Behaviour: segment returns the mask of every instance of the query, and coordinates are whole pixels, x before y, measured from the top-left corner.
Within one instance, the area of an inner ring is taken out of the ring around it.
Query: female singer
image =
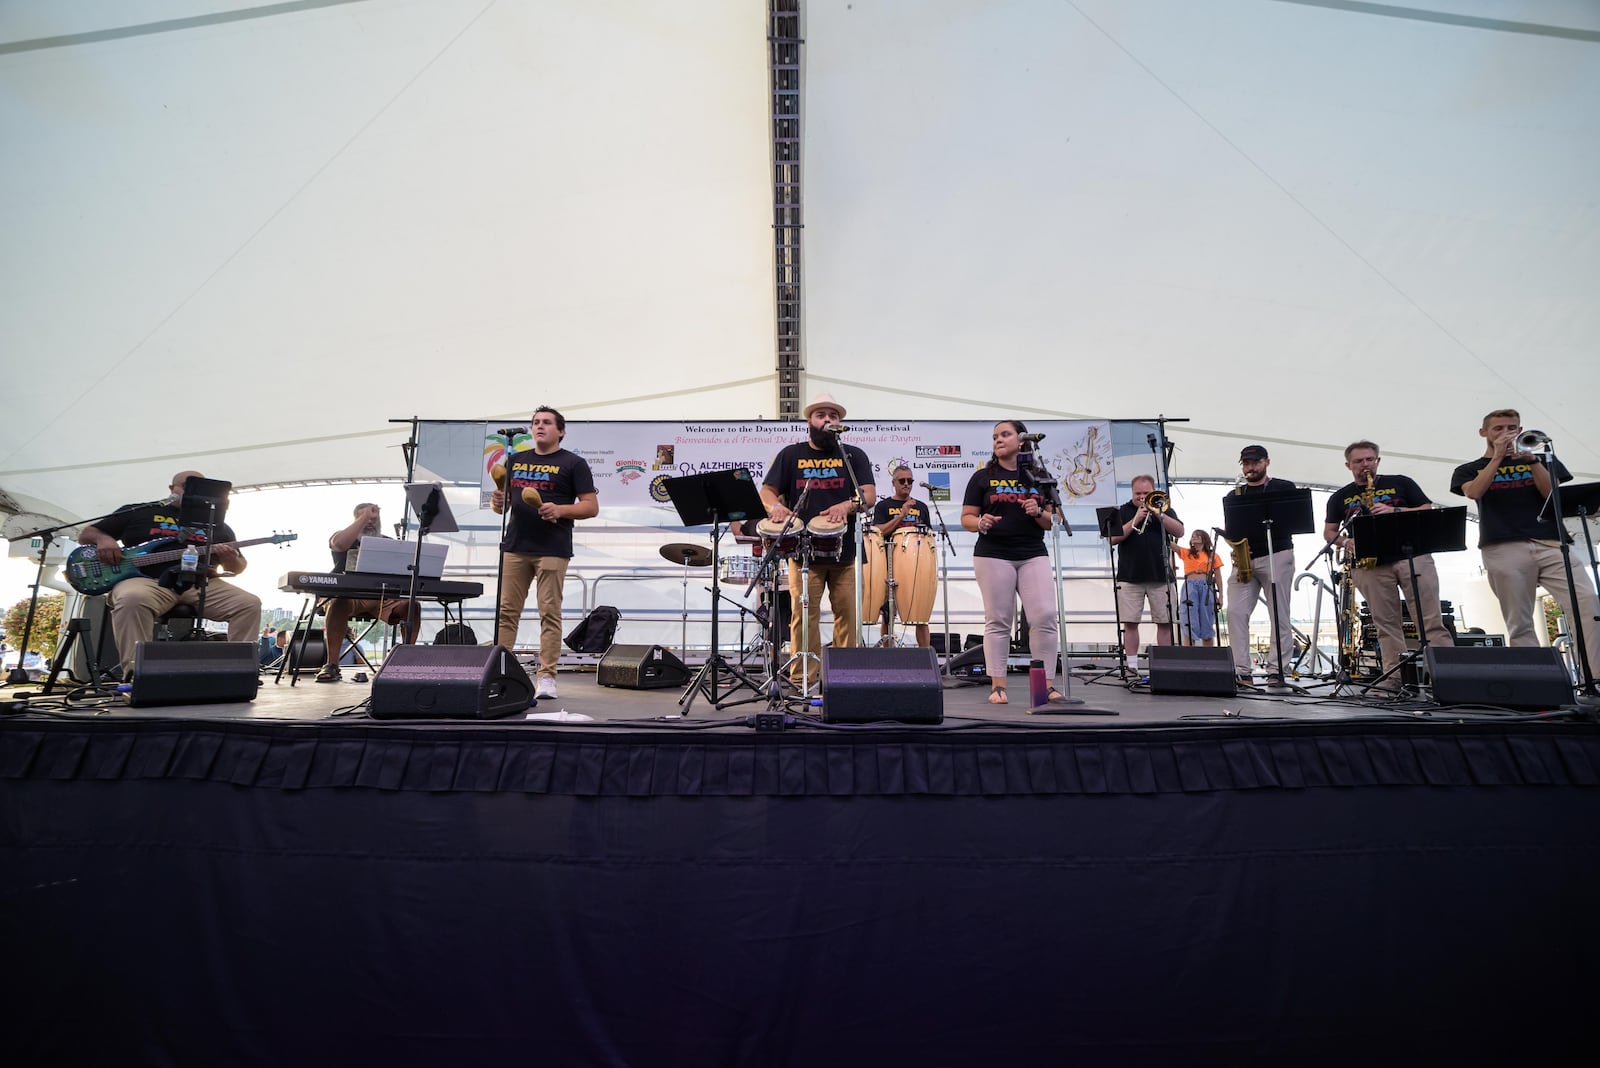
[[[1215,552],[1211,538],[1204,530],[1196,529],[1191,536],[1188,550],[1173,546],[1183,570],[1183,588],[1180,617],[1186,644],[1212,646],[1216,635],[1217,596],[1220,580],[1221,560]]]
[[[1053,508],[1046,503],[1026,471],[1018,469],[1026,426],[1019,420],[1004,420],[994,425],[992,459],[971,477],[964,495],[961,519],[963,528],[979,535],[974,550],[973,571],[983,599],[985,619],[984,653],[991,684],[990,704],[1007,704],[1006,669],[1016,602],[1019,594],[1029,623],[1029,657],[1043,662],[1050,677],[1054,676],[1059,646],[1053,574],[1045,545],[1045,533],[1053,522]],[[1052,685],[1048,699],[1061,700],[1061,695]]]

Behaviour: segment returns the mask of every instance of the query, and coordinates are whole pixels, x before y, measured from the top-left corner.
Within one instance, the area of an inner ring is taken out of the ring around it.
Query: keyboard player
[[[404,599],[333,597],[326,602],[325,636],[329,653],[325,664],[315,677],[317,683],[336,683],[342,678],[339,662],[348,632],[348,621],[354,617],[376,618],[388,625],[403,625],[403,641],[408,644],[416,640],[420,614],[416,605]],[[380,507],[368,501],[354,506],[352,523],[330,535],[328,544],[333,560],[332,572],[345,574],[352,547],[358,546],[362,537],[383,537]]]

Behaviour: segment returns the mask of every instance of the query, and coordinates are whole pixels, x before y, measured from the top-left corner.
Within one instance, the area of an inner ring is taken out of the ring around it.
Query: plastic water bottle
[[[186,545],[182,551],[180,559],[181,571],[192,574],[196,572],[198,567],[198,553],[194,545]]]
[[[355,573],[360,546],[358,542],[350,547],[347,551],[345,559],[345,573],[350,574]]]
[[[1049,695],[1049,680],[1042,660],[1030,660],[1029,676],[1030,707],[1038,707],[1048,703]]]

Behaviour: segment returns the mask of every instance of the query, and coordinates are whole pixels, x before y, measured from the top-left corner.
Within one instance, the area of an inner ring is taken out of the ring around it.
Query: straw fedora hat
[[[815,409],[822,407],[831,407],[837,411],[839,419],[844,419],[846,415],[846,409],[829,393],[824,392],[818,394],[813,401],[803,409],[803,416],[808,420]]]

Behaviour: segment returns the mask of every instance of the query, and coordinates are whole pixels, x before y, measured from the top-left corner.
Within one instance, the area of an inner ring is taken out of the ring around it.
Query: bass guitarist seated
[[[200,592],[192,575],[184,572],[182,562],[168,562],[145,568],[115,583],[107,597],[124,680],[132,678],[138,642],[152,639],[155,620],[179,604],[198,606]],[[128,505],[80,532],[79,543],[96,546],[96,556],[102,564],[113,565],[122,562],[124,548],[164,539],[176,546],[186,539],[204,541],[204,531],[183,528],[179,520],[184,486],[189,477],[201,478],[200,472],[184,471],[174,476],[167,499],[157,503]],[[253,643],[260,630],[261,603],[258,597],[214,576],[205,584],[205,617],[227,622],[229,641]],[[245,569],[247,561],[233,545],[234,533],[226,524],[218,524],[210,554],[212,563],[226,574],[237,575]]]

